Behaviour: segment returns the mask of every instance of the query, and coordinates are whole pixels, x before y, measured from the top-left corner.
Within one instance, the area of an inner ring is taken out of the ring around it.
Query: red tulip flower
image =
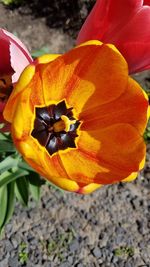
[[[32,59],[29,53],[26,48],[20,40],[12,34],[7,31],[3,29],[0,29],[0,123],[4,123],[4,119],[2,113],[8,98],[13,88],[13,84],[16,83],[20,75],[24,69],[28,64],[32,63]]]
[[[77,43],[79,44],[88,40],[96,39],[104,42],[105,43],[111,43],[115,45],[119,50],[125,58],[128,64],[130,73],[134,73],[142,71],[150,68],[150,0],[97,0],[96,4],[82,27],[77,39]]]

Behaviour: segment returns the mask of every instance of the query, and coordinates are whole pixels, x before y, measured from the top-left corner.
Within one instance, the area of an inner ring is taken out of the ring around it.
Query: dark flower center
[[[61,102],[57,104],[58,105],[53,104],[49,106],[40,108],[36,108],[36,114],[34,124],[34,128],[31,134],[33,137],[37,139],[40,144],[46,148],[50,155],[51,155],[60,150],[64,150],[69,147],[74,148],[76,147],[75,140],[75,139],[78,135],[77,134],[77,129],[80,125],[80,121],[76,120],[73,116],[72,108],[67,108],[66,105],[65,101],[61,101]]]

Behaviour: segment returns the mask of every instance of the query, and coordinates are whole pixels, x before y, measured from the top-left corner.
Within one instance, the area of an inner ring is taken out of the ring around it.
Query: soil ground
[[[46,185],[43,187],[41,200],[38,206],[31,200],[29,208],[23,208],[17,202],[14,216],[10,222],[6,227],[2,240],[0,242],[0,267],[18,267],[22,266],[33,267],[128,267],[150,267],[150,156],[150,147],[148,144],[147,155],[147,163],[145,168],[136,181],[126,184],[119,184],[111,186],[106,186],[91,195],[85,196],[78,195],[66,192],[62,193]],[[43,47],[47,47],[51,53],[63,53],[72,47],[75,42],[75,37],[80,26],[92,6],[94,1],[49,1],[43,0],[41,1],[26,1],[26,3],[22,8],[7,9],[0,3],[0,27],[5,28],[11,32],[16,33],[20,39],[24,42],[30,51],[41,49]],[[145,87],[150,87],[149,81],[147,79],[150,75],[149,71],[134,77]]]

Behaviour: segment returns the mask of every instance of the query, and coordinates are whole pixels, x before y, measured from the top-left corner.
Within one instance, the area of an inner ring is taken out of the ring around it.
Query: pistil
[[[54,123],[53,128],[54,132],[60,132],[62,131],[69,132],[70,128],[71,125],[76,123],[76,120],[70,120],[67,116],[63,115],[61,116],[61,120],[57,122]]]

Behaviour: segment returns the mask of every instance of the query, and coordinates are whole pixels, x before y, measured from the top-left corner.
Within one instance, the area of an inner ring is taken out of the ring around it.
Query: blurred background
[[[136,181],[126,184],[121,183],[116,185],[106,186],[91,195],[83,196],[71,193],[61,191],[54,187],[46,184],[42,186],[41,199],[37,205],[31,198],[27,207],[22,207],[17,201],[14,215],[11,220],[7,225],[0,241],[0,267],[18,267],[22,266],[33,267],[133,267],[150,267],[150,146],[148,143],[147,148],[147,160],[145,168],[139,176]],[[62,53],[73,47],[79,30],[86,17],[94,4],[95,0],[37,0],[33,1],[9,0],[0,0],[0,27],[6,29],[19,37],[33,55],[37,56],[41,53]],[[150,90],[150,72],[146,71],[133,77],[142,84],[145,89]],[[149,137],[145,136],[148,142]]]

